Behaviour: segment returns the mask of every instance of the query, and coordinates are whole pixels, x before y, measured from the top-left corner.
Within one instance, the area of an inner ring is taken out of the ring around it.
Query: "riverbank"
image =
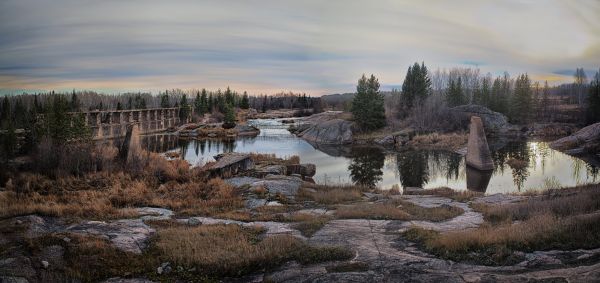
[[[558,279],[572,281],[600,280],[600,240],[596,225],[600,211],[599,195],[600,186],[596,185],[519,195],[496,194],[487,196],[474,192],[459,192],[447,189],[421,190],[414,196],[398,189],[388,190],[357,186],[325,186],[312,183],[293,173],[289,175],[282,172],[284,166],[300,164],[299,157],[283,159],[267,155],[252,155],[255,166],[224,180],[207,176],[211,163],[202,168],[191,168],[182,160],[168,161],[156,155],[140,173],[121,171],[89,173],[82,176],[53,179],[41,175],[23,173],[11,180],[0,193],[1,252],[0,275],[5,280],[50,281],[81,280],[101,281],[114,277],[153,281],[196,280],[222,280],[288,282],[323,280],[336,282],[361,281],[443,280],[472,282],[485,279],[498,281]],[[542,218],[553,225],[533,225]],[[260,178],[255,172],[272,172]],[[571,231],[566,235],[561,227]]]

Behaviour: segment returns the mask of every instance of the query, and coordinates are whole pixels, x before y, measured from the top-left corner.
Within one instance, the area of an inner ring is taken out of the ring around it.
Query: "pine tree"
[[[511,120],[517,123],[525,124],[529,121],[531,110],[531,101],[532,97],[530,81],[527,74],[522,74],[516,79],[514,94],[511,101],[511,107],[510,116]]]
[[[123,108],[121,102],[117,102],[116,110],[123,110]]]
[[[595,123],[600,122],[600,69],[595,75],[594,79],[590,83],[588,94],[588,100],[587,119],[588,123]]]
[[[550,104],[549,98],[549,94],[550,90],[549,89],[548,83],[546,80],[542,91],[542,98],[540,103],[540,107],[542,112],[542,116],[546,121],[548,118],[550,113],[548,113],[549,111],[549,102]]]
[[[181,122],[183,123],[187,122],[187,119],[189,115],[189,107],[186,95],[184,93],[179,104],[180,109],[179,110],[179,117]]]
[[[249,100],[248,95],[246,91],[244,91],[240,104],[240,108],[243,109],[248,109],[249,107]]]
[[[235,127],[235,121],[236,117],[235,116],[235,112],[234,108],[231,104],[227,103],[226,103],[224,107],[224,122],[222,126],[223,128],[228,129]]]
[[[170,105],[168,93],[166,90],[165,92],[161,97],[161,104],[160,102],[161,108],[170,108]]]
[[[452,78],[449,79],[449,86],[447,90],[447,94],[446,98],[447,100],[447,104],[451,107],[460,106],[458,105],[463,105],[466,103],[466,99],[465,99],[462,87],[462,79],[459,77],[456,81]]]
[[[209,111],[210,109],[210,108],[207,96],[207,91],[204,89],[202,89],[200,97],[200,104],[199,115],[203,115]]]
[[[72,93],[70,105],[70,110],[74,112],[75,112],[79,111],[80,105],[80,103],[76,94],[75,90],[73,90]]]
[[[373,130],[378,129],[384,126],[386,122],[385,117],[384,99],[379,90],[380,84],[373,74],[368,80],[364,74],[359,80],[357,87],[357,93],[352,102],[351,110],[354,120],[362,130]]]
[[[418,63],[414,63],[414,65],[409,67],[404,81],[402,86],[401,95],[401,102],[403,107],[407,110],[411,109],[418,103],[422,103],[428,97],[431,92],[431,81],[429,77],[428,71],[423,62],[420,66]]]
[[[201,115],[203,114],[201,110],[202,106],[201,103],[201,99],[200,92],[198,91],[194,100],[194,111],[196,114],[197,115]]]

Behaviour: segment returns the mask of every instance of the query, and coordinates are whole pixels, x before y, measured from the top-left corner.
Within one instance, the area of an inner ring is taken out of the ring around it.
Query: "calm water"
[[[390,188],[396,184],[401,187],[415,187],[432,188],[445,186],[455,189],[471,189],[491,193],[521,191],[547,187],[551,185],[569,186],[600,181],[599,168],[594,166],[598,161],[587,162],[551,149],[544,142],[528,141],[489,141],[496,167],[492,173],[486,174],[466,167],[464,157],[453,153],[438,151],[416,151],[394,152],[375,147],[321,146],[314,146],[288,132],[287,127],[276,120],[254,120],[250,122],[262,130],[258,137],[248,137],[225,141],[221,140],[179,140],[171,136],[151,136],[145,141],[148,147],[161,152],[172,150],[179,151],[186,160],[199,165],[212,160],[214,155],[224,152],[246,152],[273,153],[280,157],[299,155],[302,163],[312,163],[317,165],[317,173],[314,178],[317,183],[330,184],[348,183],[373,184],[385,189]],[[521,169],[513,169],[505,162],[511,158],[515,158],[528,161],[528,166]]]

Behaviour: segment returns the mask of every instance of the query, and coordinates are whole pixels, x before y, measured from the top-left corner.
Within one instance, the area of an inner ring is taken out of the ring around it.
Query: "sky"
[[[110,93],[133,91],[157,92],[164,89],[231,88],[253,94],[269,94],[285,91],[303,92],[315,96],[331,93],[354,92],[357,79],[364,73],[377,76],[384,90],[400,87],[409,64],[424,61],[430,70],[454,67],[476,67],[495,76],[506,71],[513,75],[526,72],[535,80],[548,80],[551,85],[571,81],[576,67],[584,67],[590,78],[600,66],[600,1],[551,0],[541,1],[512,0],[500,1],[475,0],[385,1],[330,0],[326,1],[288,1],[280,0],[258,1],[170,1],[148,0],[131,1],[41,0],[0,0],[0,93],[16,93],[49,90],[65,91],[87,89]]]

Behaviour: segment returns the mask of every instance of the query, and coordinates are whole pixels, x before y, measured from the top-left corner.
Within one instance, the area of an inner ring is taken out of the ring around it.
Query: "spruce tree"
[[[187,122],[187,119],[189,115],[189,107],[186,95],[184,94],[181,99],[179,105],[180,109],[179,110],[179,117],[181,122],[183,123]]]
[[[409,67],[404,81],[402,86],[401,93],[401,106],[407,110],[411,109],[414,106],[418,103],[422,103],[428,97],[431,92],[431,81],[429,77],[428,71],[424,63],[419,64],[414,62],[414,65]]]
[[[223,128],[228,129],[235,127],[235,121],[236,117],[235,116],[235,112],[234,108],[231,104],[227,103],[226,103],[224,107],[224,122],[222,126]]]
[[[243,109],[248,109],[249,107],[249,100],[248,95],[246,91],[244,91],[240,104],[240,108]]]
[[[466,103],[466,99],[465,99],[462,87],[462,79],[459,77],[456,81],[452,78],[449,79],[449,84],[446,95],[447,103],[450,107],[454,107],[456,106],[463,105]]]
[[[199,114],[202,115],[203,115],[208,112],[210,108],[207,96],[207,91],[204,89],[202,89],[200,97],[200,109]]]
[[[529,122],[530,115],[531,111],[531,101],[532,97],[530,81],[527,74],[522,74],[516,79],[514,94],[511,100],[511,106],[510,117],[513,122],[523,124]]]
[[[373,74],[368,80],[364,74],[359,80],[357,87],[357,93],[352,102],[351,110],[354,120],[362,130],[376,130],[386,125],[385,116],[384,99],[379,90],[380,84]]]
[[[168,92],[166,91],[161,97],[161,108],[169,108],[170,106]]]
[[[594,79],[590,83],[588,94],[588,100],[587,119],[588,123],[595,123],[600,122],[600,69],[595,75]]]

